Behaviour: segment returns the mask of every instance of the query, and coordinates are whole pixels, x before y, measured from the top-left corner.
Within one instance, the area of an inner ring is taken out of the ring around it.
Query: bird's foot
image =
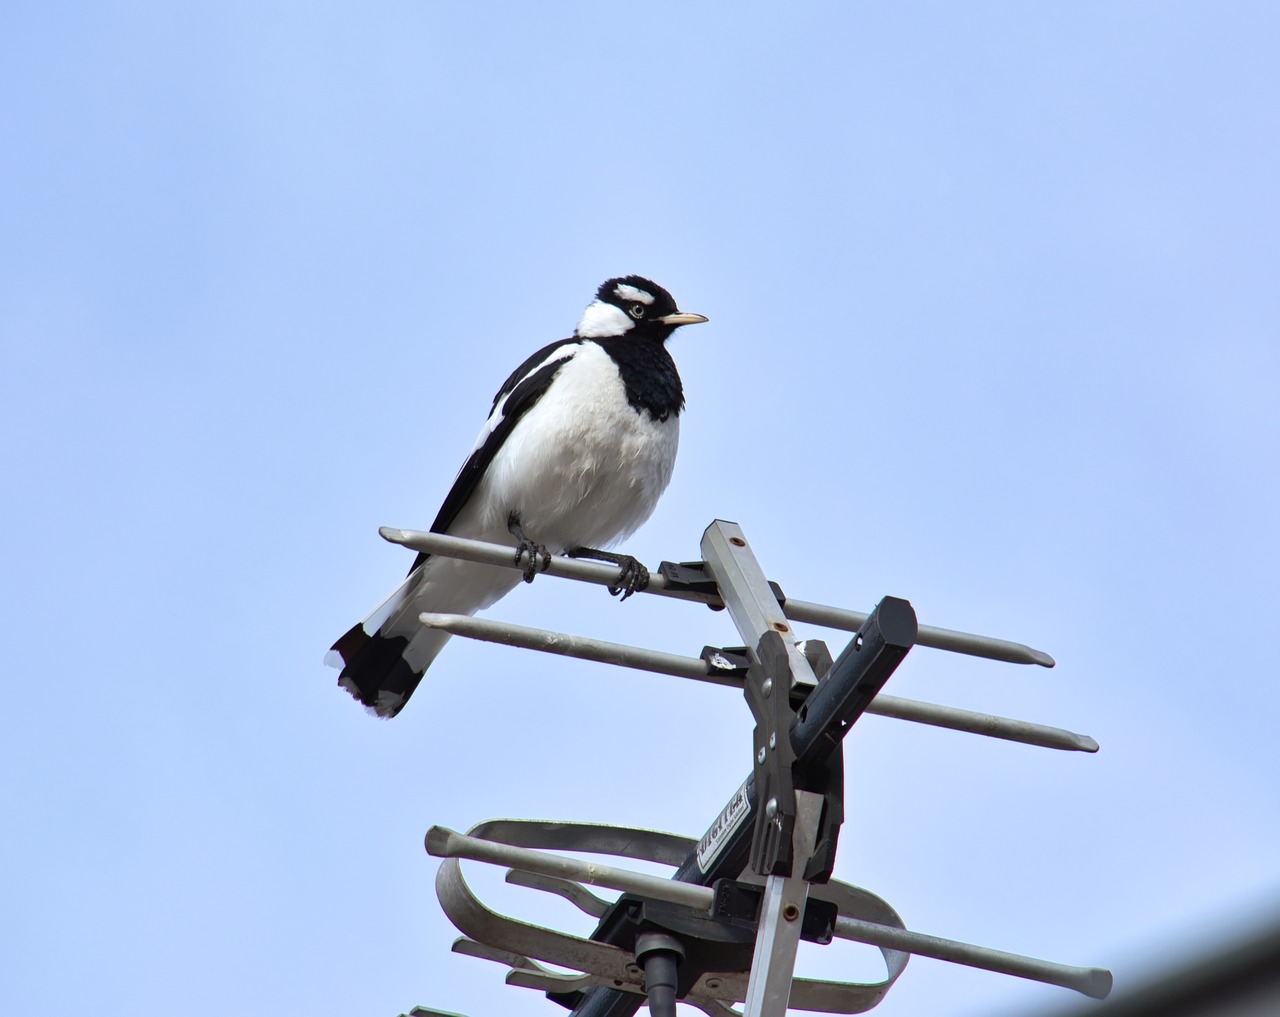
[[[530,540],[524,532],[518,515],[512,512],[508,520],[508,530],[518,541],[515,552],[514,564],[520,568],[522,560],[527,556],[528,560],[522,569],[523,581],[531,584],[538,571],[544,572],[549,568],[552,557],[546,545]]]
[[[619,577],[606,587],[612,596],[620,595],[623,602],[634,593],[645,591],[650,581],[650,571],[634,556],[618,554],[589,548],[573,548],[566,553],[571,557],[592,559],[620,565]]]
[[[515,549],[514,563],[517,567],[521,566],[522,559],[528,558],[522,569],[522,578],[527,583],[531,583],[538,572],[544,572],[548,569],[551,562],[552,556],[545,545],[522,539]]]
[[[625,601],[628,597],[637,592],[642,592],[648,587],[650,580],[649,570],[637,559],[630,555],[621,557],[619,578],[616,583],[607,587],[610,594],[616,596],[621,592],[621,600]]]

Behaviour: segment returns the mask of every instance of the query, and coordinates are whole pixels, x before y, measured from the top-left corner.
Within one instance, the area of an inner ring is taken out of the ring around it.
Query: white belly
[[[488,517],[469,521],[489,533],[505,529],[508,515],[516,512],[529,539],[546,544],[554,554],[578,546],[604,548],[628,536],[650,516],[671,477],[678,445],[678,417],[674,414],[658,422],[628,404],[623,386],[609,355],[594,343],[584,343],[571,361],[563,367],[544,397],[522,418],[495,457],[471,504],[485,507]]]

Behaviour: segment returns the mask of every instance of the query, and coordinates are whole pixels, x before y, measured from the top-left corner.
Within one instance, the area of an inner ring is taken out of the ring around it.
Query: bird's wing
[[[473,451],[459,472],[431,527],[431,532],[446,533],[475,491],[478,484],[497,452],[521,418],[532,408],[547,391],[559,370],[578,350],[581,340],[575,338],[549,344],[532,355],[515,370],[496,394],[489,416]],[[410,572],[419,567],[429,556],[424,552],[417,555]]]

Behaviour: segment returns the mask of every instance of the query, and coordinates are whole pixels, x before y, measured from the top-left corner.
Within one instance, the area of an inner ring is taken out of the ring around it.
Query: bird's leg
[[[568,557],[593,559],[620,565],[620,571],[618,579],[607,587],[611,595],[622,594],[623,601],[634,593],[645,591],[650,581],[650,571],[633,556],[582,547],[566,550]]]
[[[546,571],[551,562],[551,555],[545,545],[530,540],[524,533],[519,516],[515,511],[509,515],[507,527],[510,533],[517,538],[518,543],[516,549],[514,561],[516,566],[520,566],[522,558],[528,555],[528,561],[523,570],[523,578],[526,583],[531,583],[538,571]]]

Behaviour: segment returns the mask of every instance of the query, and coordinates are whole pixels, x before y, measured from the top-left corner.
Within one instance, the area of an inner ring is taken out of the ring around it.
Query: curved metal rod
[[[516,920],[492,911],[478,900],[463,878],[458,857],[446,859],[437,874],[436,891],[442,908],[449,919],[468,938],[491,947],[526,958],[532,958],[606,978],[617,987],[624,988],[631,982],[638,991],[640,981],[627,970],[629,965],[635,970],[633,956],[617,947],[584,939]]]
[[[529,873],[516,869],[509,869],[504,877],[507,883],[551,893],[562,897],[590,916],[599,919],[612,907],[609,902],[589,892],[580,884],[572,881]]]

